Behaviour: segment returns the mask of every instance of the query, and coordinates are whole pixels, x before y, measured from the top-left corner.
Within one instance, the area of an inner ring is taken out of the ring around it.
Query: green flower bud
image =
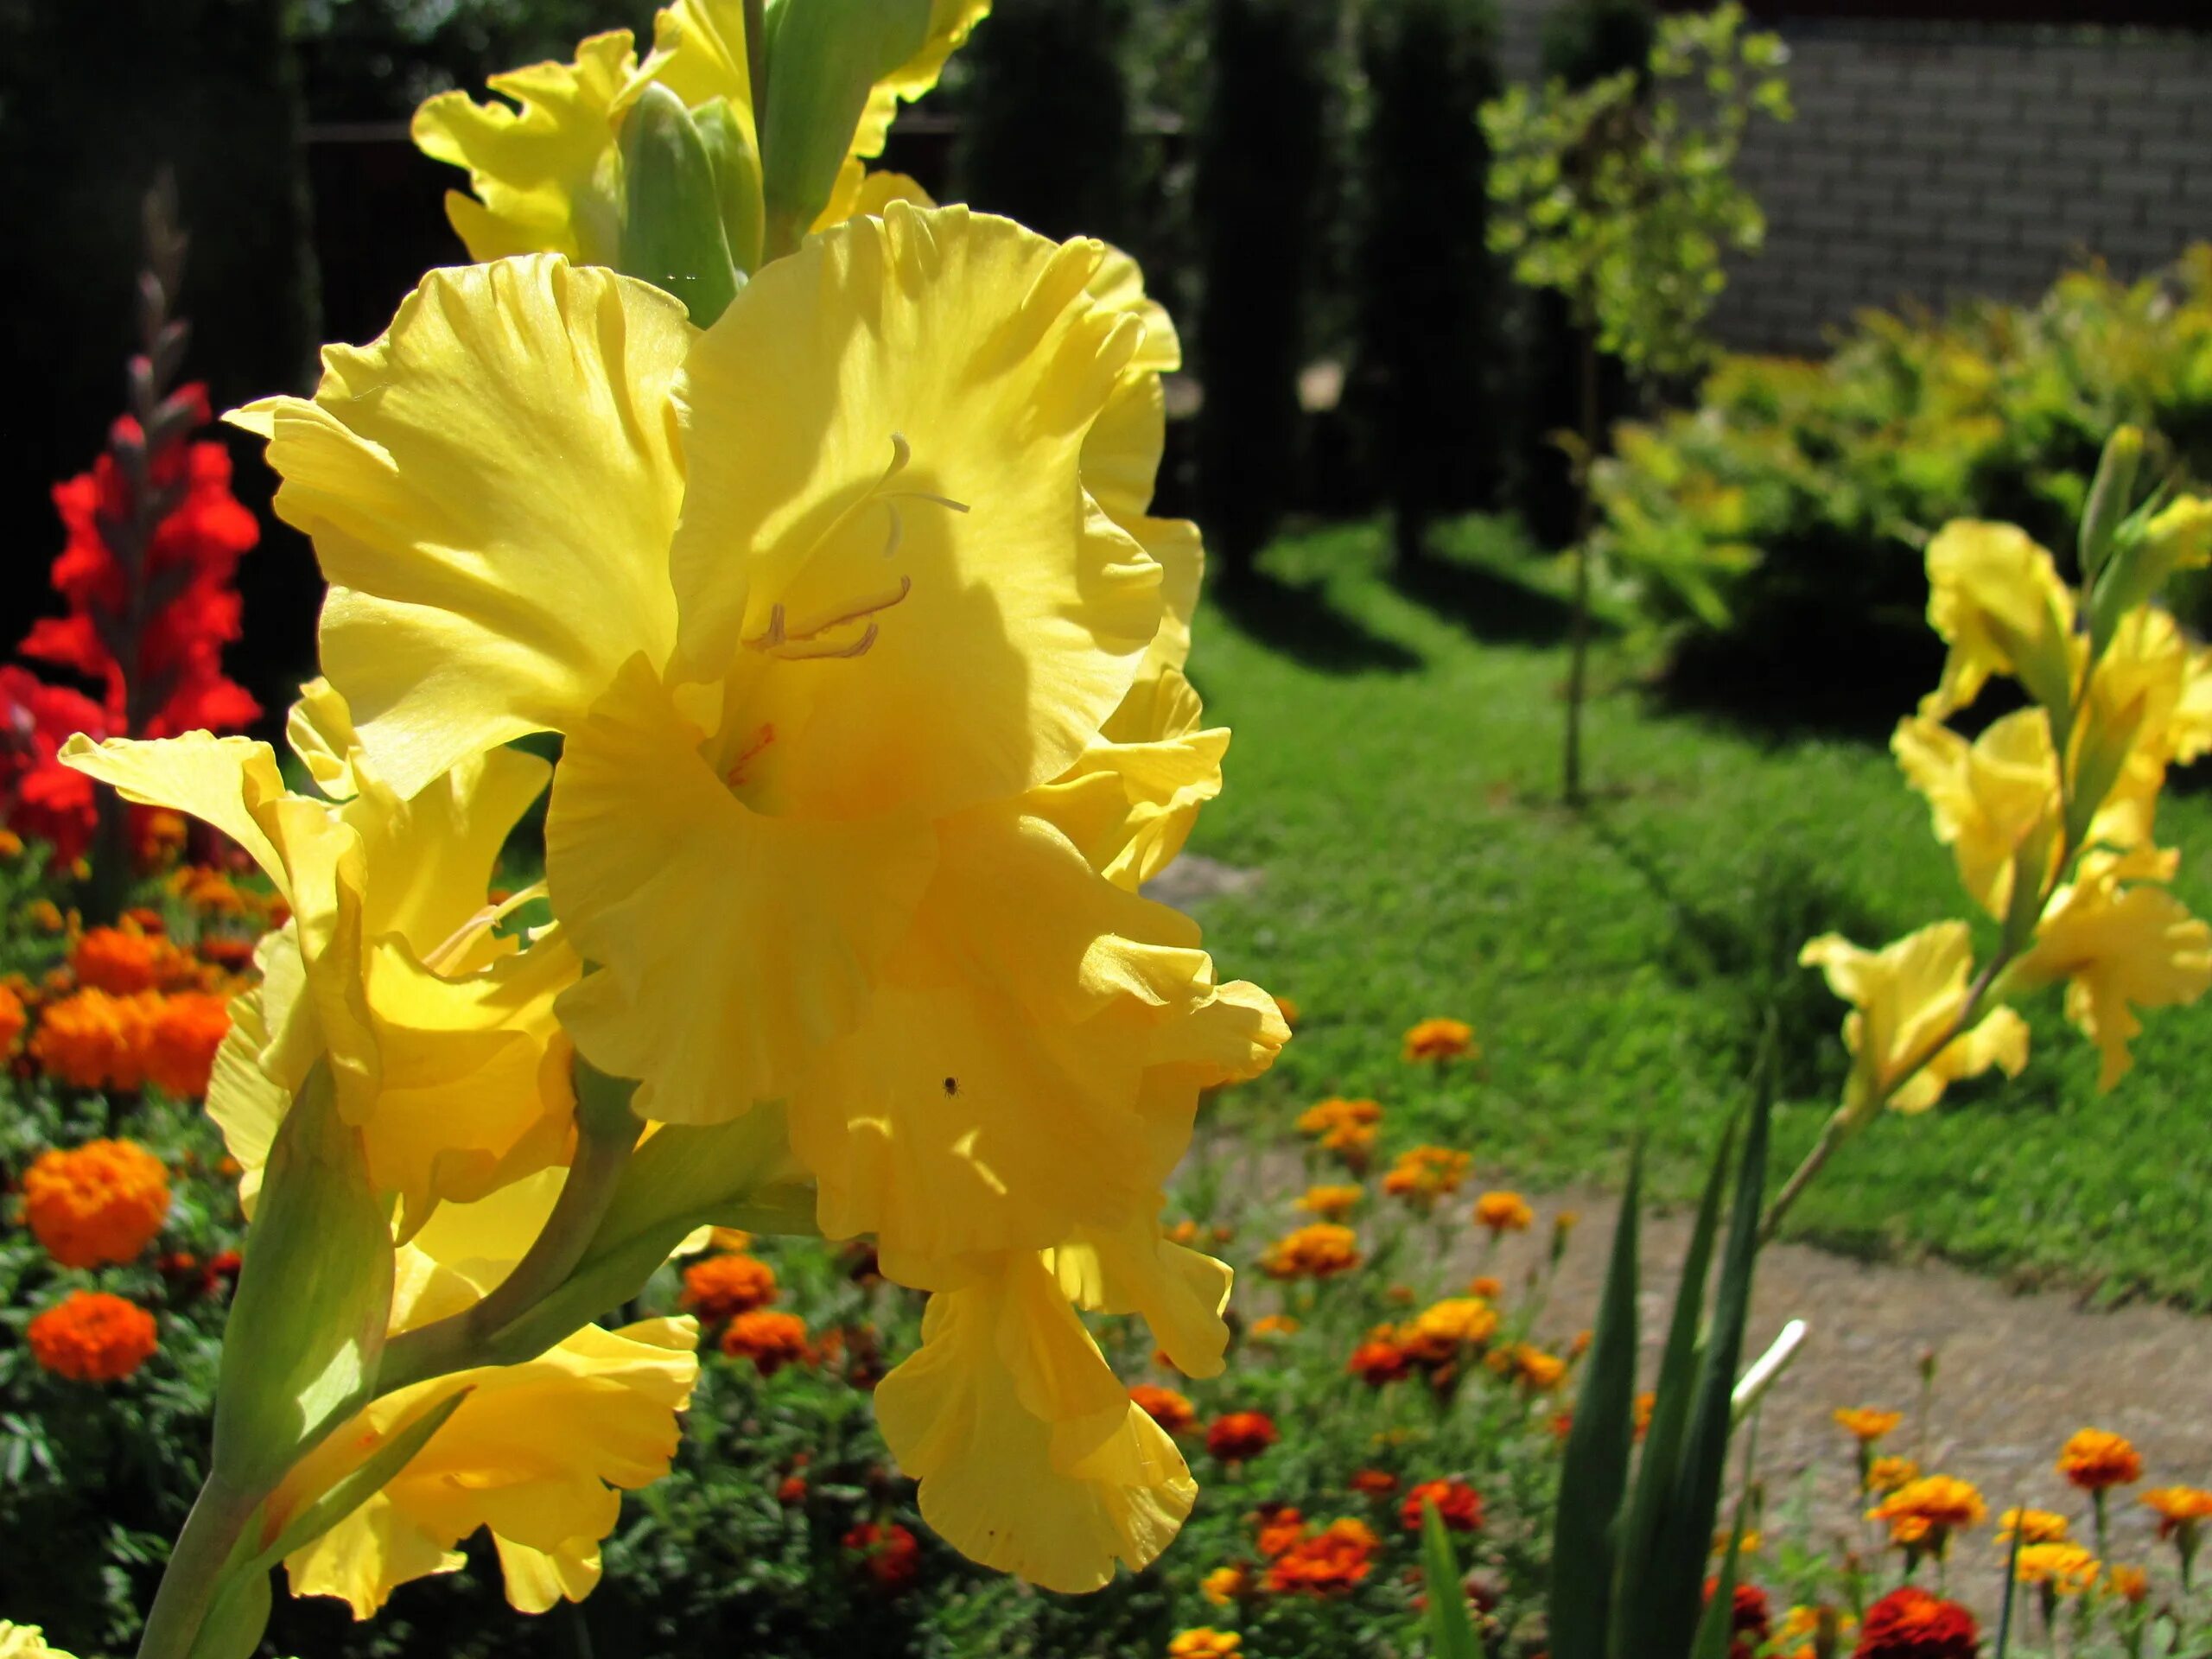
[[[760,156],[749,119],[740,122],[724,99],[716,98],[690,112],[712,168],[728,252],[739,270],[748,274],[760,264],[764,232],[763,183]]]
[[[725,232],[720,182],[708,145],[680,97],[656,82],[647,86],[624,121],[622,139],[626,189],[618,269],[663,288],[683,302],[694,323],[705,328],[722,314],[741,283]]]
[[[2125,424],[2115,430],[2103,450],[2081,524],[2078,546],[2084,582],[2094,582],[2111,550],[2115,533],[2126,516],[2133,494],[2145,442],[2139,429]]]
[[[2179,497],[2137,526],[2123,526],[2091,598],[2090,616],[2093,648],[2100,656],[2126,613],[2157,598],[2177,571],[2212,564],[2212,500],[2186,495]]]
[[[829,201],[874,86],[917,54],[928,40],[931,10],[929,0],[784,0],[769,24],[767,102],[761,132],[767,245],[771,255],[796,248]]]

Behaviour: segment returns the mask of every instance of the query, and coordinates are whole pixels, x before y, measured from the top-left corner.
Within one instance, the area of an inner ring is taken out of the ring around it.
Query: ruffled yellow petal
[[[1027,793],[1027,809],[1054,825],[1079,848],[1092,868],[1132,893],[1162,871],[1179,852],[1203,804],[1218,793],[1229,734],[1224,728],[1200,729],[1202,712],[1196,693],[1179,671],[1166,668],[1138,682],[1096,740],[1063,777]]]
[[[638,1489],[665,1473],[680,1438],[675,1415],[687,1406],[696,1376],[696,1325],[688,1319],[650,1320],[613,1332],[588,1325],[535,1361],[461,1373],[393,1392],[343,1427],[293,1471],[270,1504],[275,1516],[295,1513],[420,1414],[464,1389],[468,1396],[396,1478],[328,1533],[286,1560],[294,1593],[339,1596],[362,1618],[372,1615],[402,1582],[457,1567],[456,1545],[480,1528],[490,1529],[507,1568],[510,1601],[524,1611],[543,1611],[557,1595],[578,1599],[596,1583],[598,1545],[619,1520],[620,1491]]]
[[[351,704],[362,745],[397,794],[410,797],[461,759],[535,729],[563,729],[583,713],[632,653],[664,658],[676,632],[666,553],[684,487],[669,392],[691,333],[681,304],[647,283],[542,257],[432,272],[403,305],[385,336],[365,349],[329,347],[315,399],[269,399],[231,417],[270,438],[269,460],[283,479],[275,501],[280,516],[312,536],[332,590],[322,616],[321,655],[327,676]]]
[[[434,96],[417,110],[410,131],[416,144],[432,158],[466,168],[477,199],[448,193],[448,215],[474,261],[489,261],[513,255],[549,252],[593,264],[611,263],[619,246],[620,188],[613,119],[619,100],[638,68],[630,31],[618,30],[586,38],[571,64],[543,63],[489,77],[487,86],[514,102],[476,104],[459,90]]]
[[[0,1619],[0,1659],[72,1659],[72,1656],[47,1643],[41,1626],[22,1624]]]
[[[1201,1377],[1217,1376],[1224,1368],[1229,1333],[1224,1316],[1234,1278],[1227,1264],[1163,1239],[1154,1215],[1115,1226],[1082,1230],[1044,1255],[1066,1300],[1084,1310],[1144,1318],[1160,1350],[1185,1375]]]
[[[810,228],[813,232],[822,232],[858,216],[881,217],[893,201],[902,201],[918,208],[933,208],[938,205],[918,182],[906,175],[886,170],[868,170],[858,158],[849,158],[841,169],[829,202]]]
[[[701,736],[643,659],[636,659],[569,738],[547,823],[547,877],[554,906],[583,955],[601,967],[563,999],[562,1017],[584,1054],[609,1074],[644,1079],[638,1109],[649,1118],[689,1122],[722,1121],[791,1088],[817,1047],[860,1020],[874,973],[903,933],[931,870],[935,839],[926,823],[902,819],[824,824],[766,817],[749,810],[699,756]]]
[[[1161,618],[1160,568],[1089,499],[1078,475],[1082,443],[1137,341],[1139,329],[1085,296],[1097,245],[1056,245],[1003,219],[892,203],[882,219],[855,219],[762,269],[692,352],[683,397],[692,480],[671,559],[683,619],[675,677],[727,683],[729,714],[714,760],[719,771],[744,760],[747,804],[770,814],[849,818],[900,810],[934,815],[1013,793],[1065,771],[1127,690]]]
[[[2101,1053],[2099,1087],[2112,1089],[2133,1065],[2127,1045],[2143,1028],[2133,1009],[2191,1004],[2212,987],[2212,927],[2192,915],[2183,903],[2158,883],[2171,877],[2176,860],[2146,849],[2122,855],[2094,851],[2084,856],[2075,880],[2053,895],[2031,947],[2015,969],[2019,982],[2029,986],[2066,981],[2066,1013],[2094,1042]]]
[[[993,0],[932,0],[929,30],[924,44],[912,57],[877,84],[858,123],[850,153],[855,158],[867,159],[880,155],[900,103],[917,101],[934,87],[950,54],[964,42],[976,24],[988,14]]]
[[[879,1384],[874,1404],[886,1441],[906,1472],[918,1480],[922,1517],[957,1548],[984,1565],[1065,1592],[1092,1591],[1112,1580],[1117,1560],[1140,1571],[1169,1544],[1193,1505],[1196,1488],[1173,1442],[1129,1399],[1039,1257],[1024,1254],[992,1263],[970,1284],[931,1297],[921,1349]]]
[[[743,0],[677,0],[655,14],[653,51],[639,72],[639,80],[652,79],[666,86],[691,108],[721,97],[750,124],[753,105],[746,41]]]
[[[2090,840],[2124,849],[2145,845],[2153,834],[2157,805],[2169,769],[2212,751],[2212,650],[2192,647],[2168,612],[2144,606],[2123,617],[2090,677],[2076,739],[2077,772],[2113,776],[2114,781],[2092,823]]]
[[[1929,621],[1950,648],[1938,687],[1922,702],[1921,715],[1936,720],[1972,702],[1993,672],[2017,677],[2047,709],[2069,705],[2087,646],[2075,634],[2074,596],[2059,578],[2051,556],[2015,525],[1961,519],[1947,524],[1930,540],[1926,556],[1930,590]]]
[[[1891,745],[1907,779],[1930,802],[1937,840],[1953,848],[1966,890],[1991,916],[2005,917],[2014,886],[2016,863],[2022,851],[2040,840],[2047,846],[2045,857],[2031,875],[2041,887],[2060,851],[2055,833],[2060,806],[2058,766],[2045,711],[2036,707],[2015,712],[1992,724],[1973,744],[1936,721],[1913,716],[1899,723]]]
[[[1973,1027],[1946,1040],[1967,1007],[1972,958],[1971,938],[1964,922],[1945,921],[1922,929],[1876,952],[1864,950],[1834,934],[1808,942],[1799,957],[1803,965],[1822,967],[1832,991],[1853,1006],[1843,1030],[1854,1062],[1843,1109],[1853,1116],[1870,1113],[1882,1103],[1907,1113],[1933,1106],[1949,1083],[1996,1066],[2016,1077],[2026,1062],[2027,1026],[2010,1008],[1999,1007],[1980,1015]]]

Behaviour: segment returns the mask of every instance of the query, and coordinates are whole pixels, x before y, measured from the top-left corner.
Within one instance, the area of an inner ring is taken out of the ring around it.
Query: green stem
[[[150,1609],[137,1652],[137,1659],[188,1659],[215,1594],[222,1570],[258,1502],[252,1495],[230,1491],[212,1474],[202,1488],[174,1546]]]
[[[1575,469],[1579,500],[1571,617],[1570,652],[1563,772],[1563,797],[1567,804],[1579,805],[1584,798],[1582,772],[1582,718],[1586,693],[1590,630],[1591,540],[1595,526],[1595,505],[1591,477],[1599,443],[1600,418],[1598,352],[1592,327],[1585,321],[1580,344],[1580,408],[1582,450]]]

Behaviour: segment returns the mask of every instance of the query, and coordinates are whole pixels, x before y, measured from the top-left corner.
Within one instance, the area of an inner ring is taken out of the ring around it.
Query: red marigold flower
[[[132,1141],[101,1138],[72,1149],[51,1148],[41,1154],[23,1175],[24,1220],[49,1255],[61,1266],[81,1268],[129,1262],[137,1257],[166,1222],[171,1198],[167,1171],[158,1159]]]
[[[2094,1428],[2081,1428],[2063,1446],[2056,1467],[2076,1488],[2094,1492],[2139,1480],[2144,1471],[2141,1457],[2131,1442],[2122,1436]]]
[[[46,1370],[72,1381],[105,1382],[130,1377],[156,1350],[159,1339],[154,1316],[137,1305],[107,1293],[79,1290],[30,1320],[26,1334],[35,1360]]]
[[[1395,1493],[1398,1484],[1398,1478],[1386,1470],[1366,1468],[1354,1472],[1348,1484],[1351,1490],[1363,1496],[1380,1500],[1389,1497]]]
[[[1405,1378],[1412,1368],[1412,1357],[1395,1342],[1380,1338],[1361,1343],[1353,1350],[1347,1368],[1370,1386],[1378,1387]]]
[[[1483,1504],[1478,1493],[1464,1481],[1446,1478],[1421,1482],[1409,1490],[1401,1507],[1401,1521],[1408,1529],[1419,1530],[1423,1526],[1425,1507],[1433,1503],[1447,1531],[1471,1532],[1480,1529],[1483,1522]]]
[[[911,1586],[919,1575],[919,1545],[912,1532],[896,1522],[868,1522],[855,1525],[842,1536],[843,1547],[862,1557],[862,1568],[880,1590],[893,1595]]]
[[[1754,1584],[1738,1583],[1733,1587],[1731,1613],[1729,1659],[1751,1659],[1770,1636],[1770,1607],[1765,1592]],[[1709,1605],[1719,1590],[1718,1577],[1707,1577],[1704,1590],[1704,1600]]]
[[[1128,1391],[1132,1402],[1147,1413],[1160,1427],[1171,1435],[1183,1433],[1196,1427],[1197,1412],[1190,1399],[1173,1389],[1142,1383],[1132,1385]]]
[[[721,1351],[731,1357],[750,1358],[763,1376],[772,1376],[788,1363],[803,1363],[810,1357],[805,1325],[797,1315],[766,1309],[741,1313],[731,1320],[721,1340]]]
[[[27,1011],[21,998],[13,987],[0,984],[0,1059],[11,1055],[28,1020]]]
[[[1212,1455],[1224,1462],[1240,1463],[1251,1459],[1278,1442],[1281,1435],[1272,1420],[1264,1413],[1247,1410],[1230,1413],[1217,1420],[1207,1430],[1206,1446]]]
[[[777,1495],[779,1503],[785,1507],[797,1507],[805,1503],[808,1493],[808,1486],[804,1476],[793,1474],[785,1478],[779,1485]]]
[[[680,1305],[709,1323],[724,1320],[763,1306],[775,1300],[778,1283],[772,1268],[765,1262],[746,1254],[728,1254],[709,1257],[691,1264],[683,1270]]]
[[[1964,1607],[1909,1585],[1882,1598],[1867,1609],[1853,1659],[1978,1659],[1980,1636],[1974,1618]]]
[[[1372,1556],[1379,1542],[1373,1530],[1357,1520],[1337,1520],[1319,1533],[1298,1540],[1274,1557],[1267,1571],[1265,1586],[1274,1593],[1333,1597],[1350,1593],[1372,1573]]]

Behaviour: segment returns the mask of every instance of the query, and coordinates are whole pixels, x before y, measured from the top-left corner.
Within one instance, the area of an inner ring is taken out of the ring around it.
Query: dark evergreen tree
[[[1370,94],[1360,153],[1357,398],[1373,474],[1392,512],[1400,560],[1421,557],[1427,525],[1439,512],[1487,504],[1496,488],[1502,444],[1493,374],[1501,334],[1497,323],[1503,283],[1485,243],[1487,146],[1474,111],[1497,90],[1493,14],[1488,0],[1371,0],[1362,19],[1360,50]]]
[[[1317,239],[1328,95],[1322,66],[1333,8],[1312,0],[1213,0],[1208,48],[1211,86],[1198,142],[1193,194],[1202,288],[1195,328],[1195,361],[1204,392],[1196,432],[1198,512],[1223,580],[1236,585],[1249,580],[1258,552],[1281,521],[1298,464],[1301,423],[1297,389]]]

